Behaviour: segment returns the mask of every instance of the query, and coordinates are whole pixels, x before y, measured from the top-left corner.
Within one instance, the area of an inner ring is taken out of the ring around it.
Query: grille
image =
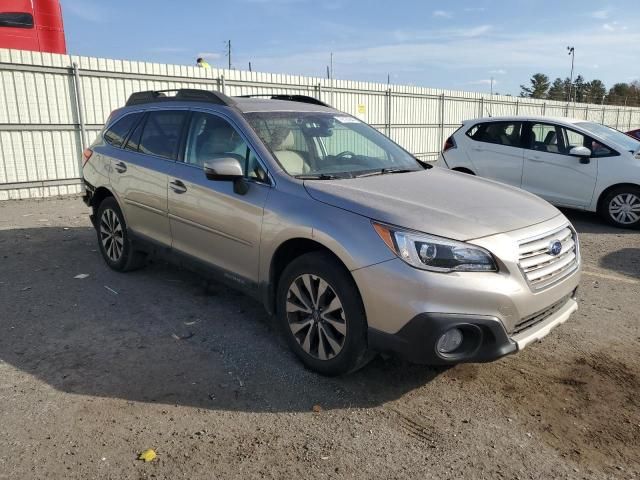
[[[527,329],[532,327],[546,319],[562,308],[572,295],[568,295],[563,298],[546,309],[529,316],[525,318],[516,324],[512,333],[514,335],[522,332]]]
[[[571,274],[578,266],[578,253],[577,234],[567,225],[542,236],[522,242],[519,246],[519,265],[532,290],[541,290],[554,284]],[[554,256],[549,253],[550,245],[556,241],[560,241],[562,245],[560,253]]]

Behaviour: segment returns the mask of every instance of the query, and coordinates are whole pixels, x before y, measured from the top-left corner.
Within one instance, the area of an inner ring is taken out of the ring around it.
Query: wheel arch
[[[288,239],[279,245],[274,252],[270,262],[267,286],[264,299],[265,307],[269,314],[274,314],[277,292],[278,283],[284,269],[294,260],[307,253],[316,252],[323,252],[331,256],[351,276],[349,269],[339,255],[325,245],[313,239],[301,237],[296,237]]]
[[[636,189],[640,189],[640,185],[634,183],[628,182],[623,182],[615,184],[608,187],[601,192],[599,196],[597,201],[596,208],[597,212],[602,213],[603,202],[607,195],[612,192],[612,191],[622,187],[631,187]]]

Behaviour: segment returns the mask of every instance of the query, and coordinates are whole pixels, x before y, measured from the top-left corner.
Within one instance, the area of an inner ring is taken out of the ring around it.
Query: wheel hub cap
[[[611,217],[619,223],[627,225],[635,223],[640,220],[640,198],[634,194],[630,193],[624,193],[616,196],[612,199],[609,205],[609,213]]]
[[[289,327],[294,337],[304,351],[315,358],[322,360],[328,360],[338,355],[344,346],[347,332],[347,327],[344,310],[340,299],[331,285],[319,276],[310,274],[303,274],[295,279],[290,286],[287,293],[286,312]]]

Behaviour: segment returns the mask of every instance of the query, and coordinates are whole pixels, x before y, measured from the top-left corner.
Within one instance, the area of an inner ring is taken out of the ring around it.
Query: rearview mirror
[[[582,146],[577,146],[570,149],[569,153],[570,155],[580,157],[586,157],[586,158],[590,157],[592,152],[589,148]]]
[[[239,161],[235,157],[219,157],[204,161],[203,170],[208,180],[224,180],[231,181],[243,177],[242,167]]]

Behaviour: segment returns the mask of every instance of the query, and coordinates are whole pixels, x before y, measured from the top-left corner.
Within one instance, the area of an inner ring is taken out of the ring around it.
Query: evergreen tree
[[[550,85],[549,78],[545,75],[541,73],[535,73],[530,80],[531,87],[521,85],[521,97],[539,98],[545,98],[549,89]]]

